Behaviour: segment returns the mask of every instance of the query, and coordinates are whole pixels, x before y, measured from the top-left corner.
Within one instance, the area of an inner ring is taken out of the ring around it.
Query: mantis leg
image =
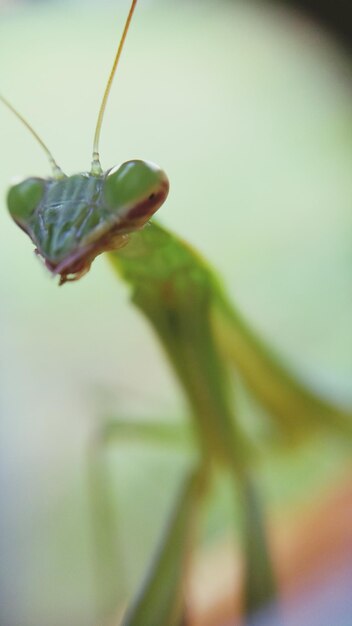
[[[106,443],[101,433],[97,433],[90,443],[87,456],[87,470],[89,490],[90,517],[91,521],[94,583],[97,619],[95,621],[100,624],[108,623],[107,619],[112,615],[116,608],[116,604],[124,601],[125,591],[126,586],[121,575],[122,568],[121,563],[121,547],[118,540],[118,520],[114,504],[115,500],[111,473],[106,454]],[[119,589],[116,581],[120,581],[120,589]]]
[[[121,579],[121,571],[123,567],[118,537],[118,521],[116,511],[116,497],[114,493],[112,477],[106,453],[107,447],[118,442],[138,440],[148,441],[159,446],[168,446],[184,450],[191,442],[190,434],[185,427],[156,421],[150,422],[125,419],[112,419],[104,423],[92,442],[89,450],[88,463],[94,539],[95,565],[99,624],[102,617],[107,620],[116,609],[117,599],[124,603],[127,595],[125,589],[117,589],[116,581]],[[182,480],[176,500],[159,542],[156,552],[139,591],[123,621],[124,626],[186,626],[187,620],[184,610],[183,597],[183,589],[194,523],[204,472],[197,467],[188,471]]]
[[[219,291],[212,313],[213,329],[222,353],[227,360],[233,364],[261,405],[267,409],[269,416],[275,420],[280,432],[289,443],[298,442],[307,435],[325,431],[328,434],[339,435],[350,440],[352,436],[352,410],[338,405],[308,387],[283,365],[278,358],[251,329],[239,314]]]
[[[122,626],[187,626],[187,617],[184,607],[184,588],[187,572],[199,502],[202,497],[206,480],[206,473],[203,467],[199,466],[190,470],[182,481],[176,501],[166,524],[155,554],[146,575],[136,596],[122,623]]]
[[[173,448],[185,448],[191,444],[191,431],[184,425],[162,421],[150,420],[141,420],[118,418],[110,418],[105,420],[100,432],[100,439],[107,445],[117,442],[132,441],[142,441],[157,445],[163,446],[167,445]]]
[[[272,621],[270,622],[271,626],[278,626],[281,622],[277,600],[278,598],[266,527],[264,512],[257,486],[252,476],[248,473],[241,477],[240,488],[240,493],[242,505],[243,529],[244,575],[244,616],[245,626],[250,626],[255,623],[258,613],[265,609],[270,608]]]
[[[235,466],[234,470],[235,488],[240,497],[242,514],[244,578],[243,583],[244,607],[244,622],[246,626],[251,626],[258,612],[269,606],[272,611],[273,626],[278,626],[280,622],[276,605],[274,606],[277,593],[266,528],[265,513],[256,481],[248,470],[239,473]],[[159,610],[156,605],[157,589],[163,589],[163,579],[167,578],[174,585],[175,581],[167,570],[168,566],[174,572],[172,564],[175,558],[173,542],[182,547],[183,543],[179,538],[179,533],[187,533],[186,523],[190,524],[188,532],[192,534],[192,520],[200,503],[201,496],[196,494],[192,503],[188,501],[187,487],[194,479],[190,474],[183,479],[179,494],[159,542],[159,546],[133,605],[126,616],[123,626],[137,626],[144,624],[146,612],[150,610],[150,623],[154,624],[153,617]],[[106,423],[103,430],[106,443],[110,444],[141,439],[159,446],[181,447],[183,449],[190,444],[190,434],[185,427],[161,422],[142,422],[115,419]],[[184,558],[183,566],[186,571],[187,551],[183,555],[179,554],[175,561],[181,569]],[[188,509],[189,520],[180,517],[186,514]],[[186,615],[181,625],[187,626]],[[175,588],[180,590],[180,581]],[[206,486],[205,478],[202,485]],[[198,470],[200,482],[200,470]]]

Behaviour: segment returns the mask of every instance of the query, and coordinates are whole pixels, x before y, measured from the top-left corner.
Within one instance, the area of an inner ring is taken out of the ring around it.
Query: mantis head
[[[35,177],[28,178],[10,188],[7,199],[9,212],[14,220],[30,237],[49,270],[60,276],[60,285],[69,280],[76,280],[88,271],[94,258],[102,252],[114,250],[127,243],[129,235],[144,226],[166,199],[170,187],[165,173],[155,164],[140,160],[131,160],[104,172],[101,167],[98,147],[102,122],[112,83],[137,0],[133,0],[106,87],[99,112],[94,138],[92,167],[90,172],[66,176],[57,164],[47,146],[30,125],[1,94],[0,99],[28,129],[47,154],[53,170],[53,177],[46,179]]]
[[[69,280],[76,280],[86,273],[95,257],[103,252],[117,249],[126,244],[130,234],[143,227],[166,199],[170,187],[166,174],[155,164],[140,160],[131,160],[100,174],[84,173],[52,179],[28,178],[10,188],[7,199],[9,212],[14,220],[29,236],[36,247],[36,251],[43,259],[49,270],[60,275],[60,285]]]

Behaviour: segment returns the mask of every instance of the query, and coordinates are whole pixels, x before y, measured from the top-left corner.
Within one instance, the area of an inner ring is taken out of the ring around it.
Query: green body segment
[[[240,466],[248,454],[243,438],[236,427],[233,412],[233,402],[227,370],[216,345],[211,325],[211,312],[216,291],[212,275],[207,267],[191,248],[153,222],[131,238],[127,247],[109,254],[113,266],[132,287],[132,300],[150,320],[166,351],[181,383],[188,396],[197,436],[201,443],[203,455]]]
[[[248,461],[249,448],[235,424],[229,388],[229,366],[232,361],[254,394],[275,421],[277,435],[291,443],[314,431],[325,430],[333,434],[352,435],[352,413],[329,402],[307,388],[283,367],[266,346],[260,341],[228,302],[216,277],[203,260],[184,242],[154,222],[130,238],[128,246],[109,255],[113,265],[131,286],[133,301],[151,321],[168,354],[190,402],[198,435],[206,452],[241,466]]]

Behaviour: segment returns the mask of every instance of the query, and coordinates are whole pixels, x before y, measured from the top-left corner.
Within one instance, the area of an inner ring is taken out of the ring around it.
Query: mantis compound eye
[[[44,194],[44,181],[39,178],[29,178],[11,187],[8,193],[7,200],[8,209],[12,218],[21,226],[24,228],[32,214],[39,204]]]
[[[113,211],[124,216],[125,220],[129,222],[132,228],[142,226],[155,212],[163,203],[168,195],[169,183],[166,174],[156,165],[150,162],[139,160],[130,160],[108,171],[105,179],[104,190],[104,194],[106,202]]]

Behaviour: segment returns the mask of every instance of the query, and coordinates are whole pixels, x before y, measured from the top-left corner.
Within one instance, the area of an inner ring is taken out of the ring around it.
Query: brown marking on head
[[[149,197],[136,205],[128,211],[128,215],[126,217],[126,221],[135,224],[144,223],[149,220],[152,215],[157,211],[164,202],[168,194],[169,190],[169,182],[165,179],[157,192],[151,193]]]

